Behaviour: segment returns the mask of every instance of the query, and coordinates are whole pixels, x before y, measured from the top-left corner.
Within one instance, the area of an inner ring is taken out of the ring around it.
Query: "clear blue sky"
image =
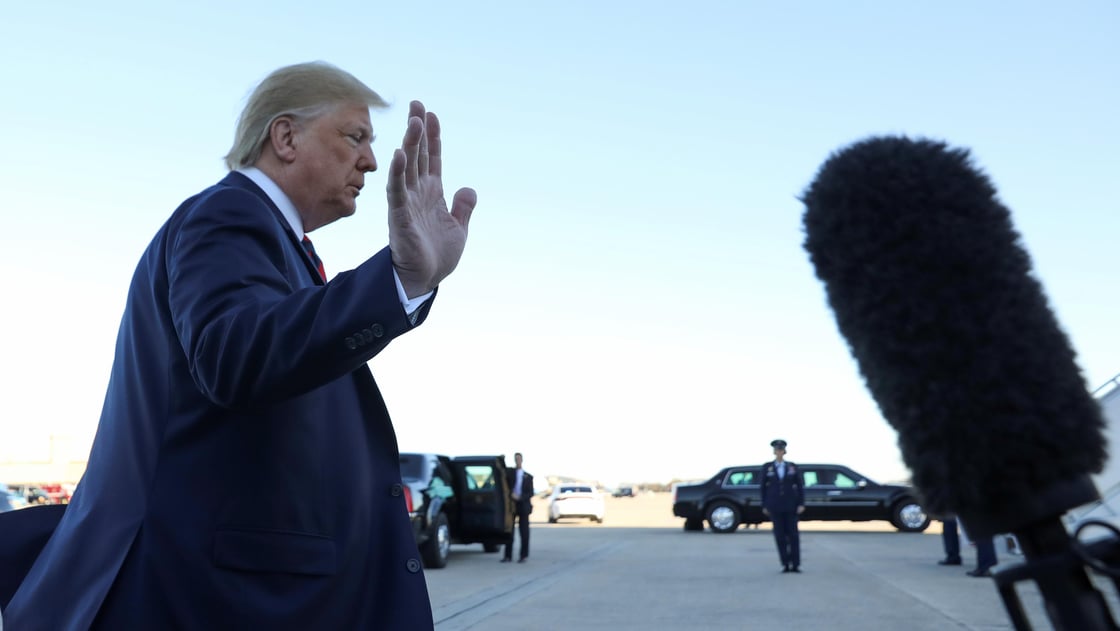
[[[0,120],[5,121],[0,174],[6,242],[0,261],[9,272],[0,320],[3,364],[0,459],[40,456],[50,433],[70,435],[83,455],[98,420],[129,277],[149,239],[181,200],[219,179],[237,115],[252,85],[278,66],[321,58],[347,69],[395,104],[375,117],[375,152],[384,164],[403,132],[408,100],[420,98],[444,121],[445,185],[475,187],[480,195],[464,260],[444,285],[429,321],[370,362],[393,412],[401,449],[461,454],[523,451],[529,471],[619,482],[705,477],[726,464],[763,462],[775,437],[788,439],[792,461],[840,461],[881,480],[904,478],[895,438],[863,386],[803,250],[799,196],[829,152],[870,134],[895,133],[933,137],[970,148],[1009,206],[1091,389],[1120,373],[1120,305],[1116,291],[1120,221],[1115,185],[1120,166],[1120,3],[1114,2],[724,2],[434,2],[425,4],[369,2],[7,3],[0,13]],[[355,216],[315,232],[329,273],[352,267],[387,243],[383,172],[371,175]]]

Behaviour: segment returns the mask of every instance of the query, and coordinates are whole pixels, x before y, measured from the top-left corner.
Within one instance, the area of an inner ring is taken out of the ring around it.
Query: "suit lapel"
[[[247,177],[239,172],[232,171],[219,184],[243,189],[252,193],[264,201],[272,213],[274,218],[283,229],[291,245],[304,262],[306,270],[316,285],[324,285],[325,281],[319,273],[317,266],[301,242],[296,236],[287,220],[273,201],[265,192]]]

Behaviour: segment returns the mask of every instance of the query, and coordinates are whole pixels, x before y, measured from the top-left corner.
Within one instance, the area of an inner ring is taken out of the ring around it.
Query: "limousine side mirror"
[[[857,486],[858,488],[862,489],[867,488],[868,484],[867,480],[863,479],[862,479],[858,481]]]

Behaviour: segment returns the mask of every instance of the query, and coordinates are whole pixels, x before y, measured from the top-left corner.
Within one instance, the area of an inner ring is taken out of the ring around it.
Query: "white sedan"
[[[605,515],[605,503],[602,494],[592,485],[581,483],[560,483],[554,487],[549,499],[549,523],[556,523],[560,518],[571,517],[589,518],[598,523],[602,523]]]

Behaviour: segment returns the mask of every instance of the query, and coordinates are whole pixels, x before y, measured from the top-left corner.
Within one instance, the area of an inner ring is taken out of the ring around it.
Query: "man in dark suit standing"
[[[376,170],[369,109],[386,107],[380,96],[350,74],[323,62],[284,67],[270,74],[251,94],[239,121],[225,179],[186,200],[158,231],[135,270],[122,319],[109,386],[86,472],[56,528],[3,611],[10,629],[432,629],[434,620],[405,504],[394,428],[366,363],[392,340],[424,322],[438,284],[457,266],[476,199],[473,189],[459,189],[448,208],[443,194],[440,122],[418,101],[412,101],[402,147],[393,153],[388,174],[389,243],[356,268],[330,279],[305,234],[354,213],[366,173]]]
[[[775,539],[784,573],[790,572],[799,573],[800,555],[798,517],[804,510],[804,485],[801,473],[795,464],[784,459],[787,443],[783,440],[779,439],[770,442],[776,459],[763,465],[761,488],[762,511],[772,520]]]
[[[533,476],[523,469],[523,455],[519,452],[514,454],[515,468],[507,471],[507,478],[518,524],[518,529],[520,540],[520,552],[518,562],[524,562],[529,555],[529,540],[530,532],[529,517],[532,511],[531,499],[534,495]],[[501,562],[510,562],[512,558],[513,537],[512,532],[505,546],[505,552]]]

